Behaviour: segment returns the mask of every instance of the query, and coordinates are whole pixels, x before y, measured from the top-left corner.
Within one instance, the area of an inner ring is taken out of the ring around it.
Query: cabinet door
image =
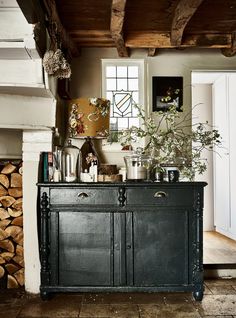
[[[113,214],[108,212],[104,213],[96,212],[59,212],[58,229],[59,233],[58,260],[59,284],[62,285],[73,286],[77,285],[92,286],[108,286],[113,284]]]
[[[131,217],[127,217],[127,230],[134,234],[127,233],[128,242],[127,259],[129,278],[129,283],[135,286],[148,286],[184,284],[188,284],[189,241],[188,228],[188,212],[180,209],[175,210],[160,208],[147,211],[130,213]],[[130,255],[133,255],[132,267]],[[132,251],[129,250],[132,245]]]

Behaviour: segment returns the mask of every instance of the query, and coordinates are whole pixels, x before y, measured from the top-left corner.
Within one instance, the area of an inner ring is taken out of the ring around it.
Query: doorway
[[[236,268],[236,243],[233,225],[235,216],[233,216],[233,203],[230,194],[230,165],[229,150],[230,131],[228,123],[230,119],[229,112],[229,106],[230,96],[227,95],[230,91],[228,87],[230,80],[236,80],[236,73],[227,71],[192,71],[192,104],[193,106],[192,119],[193,124],[197,122],[208,122],[210,126],[218,128],[223,138],[223,143],[226,143],[222,149],[218,160],[218,154],[209,152],[204,154],[208,162],[208,168],[204,175],[196,176],[196,181],[206,181],[209,185],[205,188],[204,199],[204,211],[203,224],[204,236],[203,240],[204,244],[204,267],[213,268],[227,268],[229,269]],[[221,187],[221,199],[217,198]],[[236,150],[231,148],[231,152],[233,155]]]

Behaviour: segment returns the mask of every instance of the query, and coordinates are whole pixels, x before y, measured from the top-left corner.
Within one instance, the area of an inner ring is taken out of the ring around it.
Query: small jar
[[[130,180],[149,180],[150,178],[150,174],[152,163],[153,161],[151,157],[144,154],[143,155],[143,150],[140,146],[132,155],[125,156],[124,159],[126,165],[127,171],[127,179]]]
[[[163,166],[164,170],[164,172],[163,181],[168,182],[178,182],[179,180],[179,171],[178,167],[174,166],[176,165],[169,165]]]

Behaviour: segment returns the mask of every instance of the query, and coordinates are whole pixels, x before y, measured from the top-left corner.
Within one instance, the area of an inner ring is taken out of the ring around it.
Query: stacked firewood
[[[0,163],[0,280],[4,281],[7,288],[16,288],[24,285],[24,269],[23,246],[23,221],[22,198],[22,173],[23,171],[21,162],[9,162],[2,165]],[[4,286],[3,282],[0,286]]]

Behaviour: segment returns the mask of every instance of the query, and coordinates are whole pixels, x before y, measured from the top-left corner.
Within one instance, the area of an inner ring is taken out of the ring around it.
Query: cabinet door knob
[[[166,197],[169,195],[165,192],[163,191],[159,191],[155,193],[154,196],[156,198],[161,198]]]
[[[81,198],[86,198],[90,195],[86,194],[88,193],[82,192],[78,194],[78,197]]]
[[[126,247],[127,249],[131,249],[131,244],[127,244]]]

